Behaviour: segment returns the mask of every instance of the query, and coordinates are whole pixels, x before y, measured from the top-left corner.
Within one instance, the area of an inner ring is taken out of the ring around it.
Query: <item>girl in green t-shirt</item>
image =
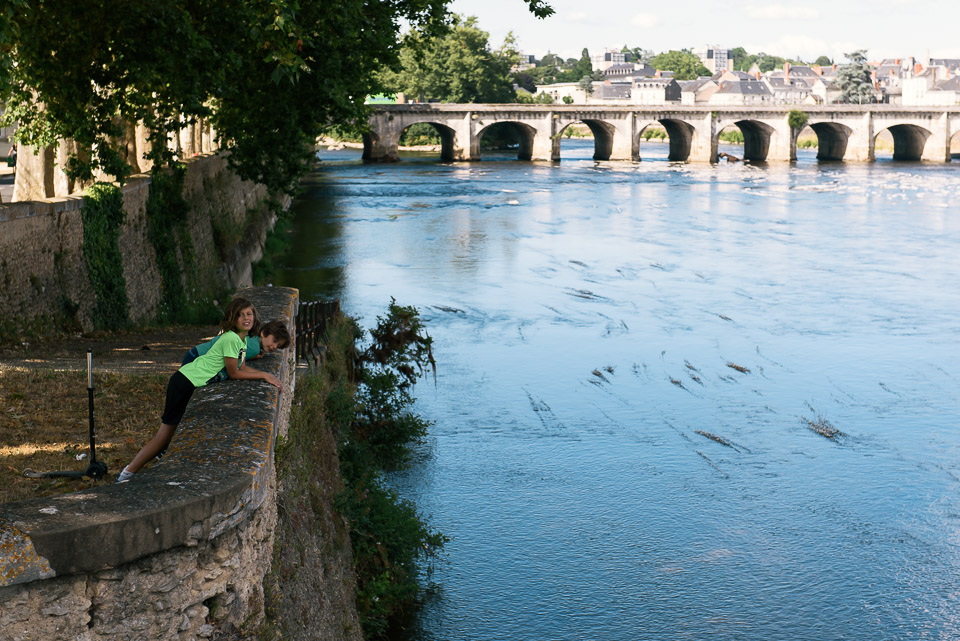
[[[283,390],[281,382],[272,374],[244,366],[247,334],[256,326],[256,314],[252,303],[242,298],[236,298],[226,307],[220,327],[223,332],[211,349],[195,360],[183,366],[172,375],[167,388],[166,400],[161,426],[157,433],[137,454],[132,461],[117,477],[117,482],[126,482],[145,464],[154,458],[169,445],[195,389],[205,385],[224,368],[230,379],[263,380]]]

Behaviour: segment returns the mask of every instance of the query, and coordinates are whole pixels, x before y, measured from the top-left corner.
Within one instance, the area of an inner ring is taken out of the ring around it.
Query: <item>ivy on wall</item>
[[[128,301],[123,270],[122,256],[119,247],[119,230],[124,218],[122,193],[116,185],[105,183],[97,183],[84,191],[84,205],[82,209],[83,237],[83,255],[96,298],[93,314],[93,321],[96,329],[113,330],[121,329],[128,324]]]
[[[186,165],[180,163],[170,170],[154,171],[146,206],[147,224],[147,235],[156,255],[156,263],[163,289],[163,300],[160,305],[159,321],[171,323],[200,323],[216,321],[217,313],[211,305],[193,301],[184,282],[182,274],[186,274],[186,282],[194,285],[199,284],[200,278],[197,269],[197,258],[187,218],[190,207],[183,195],[183,180],[187,170]],[[181,259],[184,267],[181,272]]]

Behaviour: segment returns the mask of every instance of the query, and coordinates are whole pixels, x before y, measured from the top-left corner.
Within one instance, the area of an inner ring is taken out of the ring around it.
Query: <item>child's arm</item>
[[[225,368],[230,379],[251,380],[263,380],[277,387],[282,391],[282,383],[272,374],[252,368],[243,367],[237,368],[238,359],[234,358],[224,357]]]

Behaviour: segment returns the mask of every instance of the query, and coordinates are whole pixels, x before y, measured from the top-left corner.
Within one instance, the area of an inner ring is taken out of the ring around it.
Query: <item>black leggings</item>
[[[176,371],[171,377],[167,387],[166,401],[162,418],[162,423],[173,426],[177,426],[181,420],[184,414],[188,403],[196,387],[180,371]]]

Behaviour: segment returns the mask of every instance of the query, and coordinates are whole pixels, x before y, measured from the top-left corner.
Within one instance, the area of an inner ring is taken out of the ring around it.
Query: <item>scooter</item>
[[[88,349],[87,356],[88,390],[89,422],[90,462],[85,471],[62,471],[36,472],[29,468],[23,470],[23,476],[30,478],[55,478],[59,477],[74,478],[81,478],[88,477],[95,480],[103,478],[107,473],[108,469],[105,463],[96,459],[94,408],[94,390],[92,378],[92,352]]]

